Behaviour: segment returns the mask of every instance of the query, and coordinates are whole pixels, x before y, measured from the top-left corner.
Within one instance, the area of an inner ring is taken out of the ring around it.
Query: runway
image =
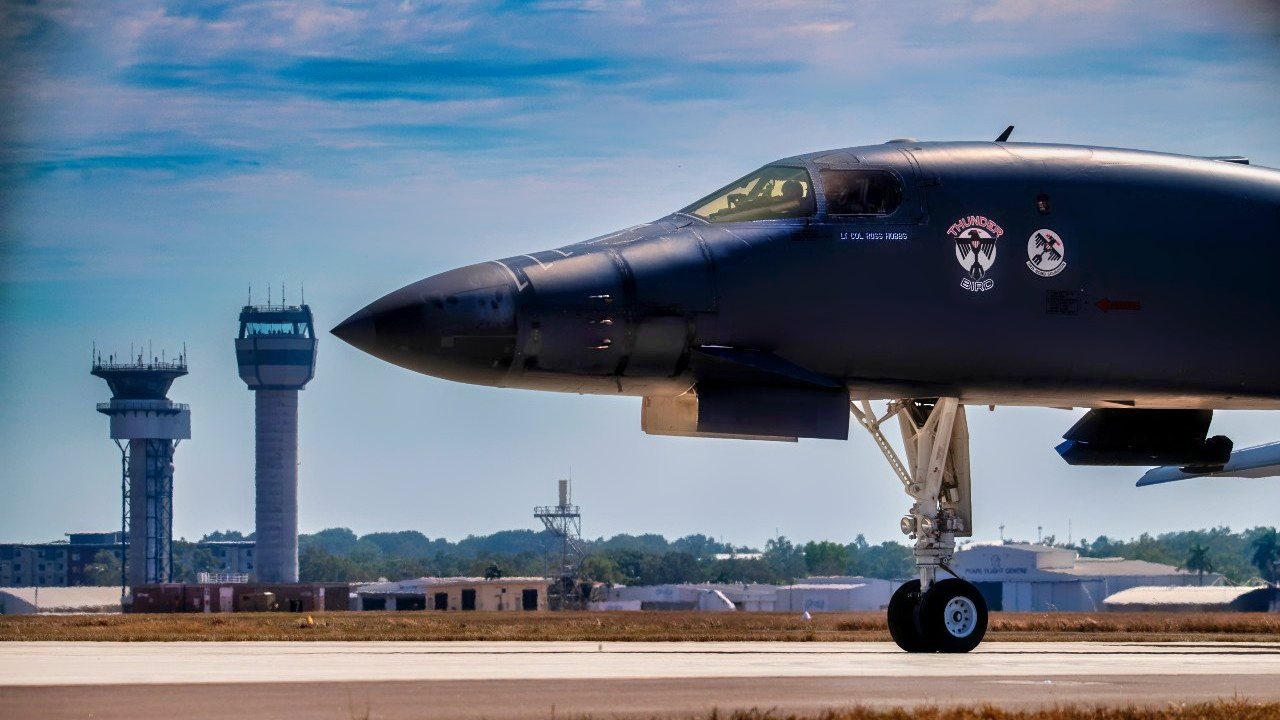
[[[1236,697],[1280,701],[1280,643],[988,643],[969,655],[906,655],[887,643],[565,643],[544,642],[184,643],[0,643],[0,707],[13,717],[135,717],[148,714],[180,714],[183,718],[277,717],[285,713],[310,717],[434,718],[439,717],[534,718],[580,714],[632,716],[758,707],[800,712],[853,705],[899,705],[989,702],[1018,707],[1066,702],[1155,704]]]

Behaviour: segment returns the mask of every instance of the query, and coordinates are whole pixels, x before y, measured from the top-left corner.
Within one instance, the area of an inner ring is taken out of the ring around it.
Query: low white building
[[[753,583],[751,584],[727,584],[714,586],[721,590],[733,603],[737,609],[750,612],[768,612],[776,610],[777,586],[765,584]]]
[[[731,552],[729,553],[717,553],[713,555],[713,559],[717,561],[750,560],[763,560],[764,554],[760,552]]]
[[[776,611],[803,612],[841,612],[879,610],[887,607],[893,592],[899,584],[887,580],[858,577],[837,577],[833,578],[808,578],[802,583],[777,588],[775,606]]]
[[[1002,543],[971,544],[958,552],[951,565],[958,574],[976,585],[993,611],[1102,611],[1107,598],[1123,590],[1141,586],[1179,586],[1210,585],[1220,581],[1221,575],[1207,572],[1203,577],[1172,566],[1138,560],[1079,557],[1075,550],[1032,544]]]
[[[736,584],[716,583],[633,586],[616,586],[606,590],[602,602],[593,603],[592,610],[736,610],[752,612],[805,612],[877,610],[887,606],[890,597],[898,583],[877,579],[858,577],[814,577],[795,585],[782,587],[765,584]]]
[[[605,601],[593,601],[588,603],[587,608],[590,611],[605,612],[628,611],[642,611],[641,600],[607,600]]]
[[[209,568],[209,572],[251,576],[254,572],[254,555],[256,543],[251,540],[225,540],[221,541],[203,541],[196,543],[197,548],[208,551],[212,556],[215,564]]]
[[[0,587],[0,615],[18,615],[48,613],[58,614],[69,613],[121,613],[121,592],[119,586],[78,586],[74,587]]]
[[[426,577],[393,582],[366,583],[353,587],[351,610],[450,611],[533,611],[547,609],[547,591],[551,581],[544,578],[526,577],[510,577],[494,579],[459,577],[436,578]]]
[[[1277,594],[1276,588],[1264,586],[1189,586],[1185,587],[1136,587],[1121,591],[1104,599],[1106,609],[1115,611],[1210,612],[1266,612],[1273,607]]]
[[[759,609],[766,604],[772,609],[774,587],[762,585],[720,584],[667,584],[642,586],[615,586],[605,590],[603,601],[592,604],[591,609],[603,610],[732,611],[742,609]]]

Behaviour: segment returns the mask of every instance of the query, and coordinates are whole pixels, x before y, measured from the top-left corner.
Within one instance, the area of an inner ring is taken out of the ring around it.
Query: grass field
[[[883,709],[854,709],[827,711],[817,714],[798,715],[761,711],[714,713],[703,716],[706,720],[1194,720],[1280,720],[1280,703],[1253,703],[1241,701],[1227,701],[1215,703],[1200,703],[1152,708],[1071,706],[1036,710],[1006,710],[991,706],[939,708]]]
[[[0,616],[0,641],[44,640],[83,641],[428,640],[724,641],[889,641],[881,612],[815,614],[810,621],[796,614],[771,613],[617,612],[511,613],[333,612],[308,615],[281,613],[34,616]],[[1280,614],[1200,613],[993,613],[987,639],[1001,641],[1280,641]]]

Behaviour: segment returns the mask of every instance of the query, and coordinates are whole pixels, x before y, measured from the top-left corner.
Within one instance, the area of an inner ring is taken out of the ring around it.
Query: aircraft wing
[[[1184,472],[1179,466],[1166,466],[1154,468],[1146,472],[1136,483],[1139,487],[1198,477],[1233,477],[1256,478],[1280,476],[1280,441],[1243,449],[1232,453],[1228,462],[1221,471],[1200,473],[1194,472]]]

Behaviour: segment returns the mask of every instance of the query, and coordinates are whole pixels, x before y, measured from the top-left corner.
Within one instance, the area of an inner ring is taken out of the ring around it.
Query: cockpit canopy
[[[876,169],[824,169],[819,172],[821,178],[827,213],[832,218],[847,216],[884,216],[892,214],[902,203],[902,188],[897,178],[888,171]]]
[[[713,222],[734,222],[755,220],[806,217],[815,212],[813,183],[807,170],[802,167],[780,166],[767,166],[715,192],[680,211]]]
[[[803,166],[769,165],[748,175],[680,211],[714,223],[810,217],[816,213],[815,188],[812,177]],[[903,202],[903,187],[897,176],[888,170],[876,168],[823,168],[819,171],[826,216],[831,220],[854,219],[861,217],[886,217],[894,214]]]

